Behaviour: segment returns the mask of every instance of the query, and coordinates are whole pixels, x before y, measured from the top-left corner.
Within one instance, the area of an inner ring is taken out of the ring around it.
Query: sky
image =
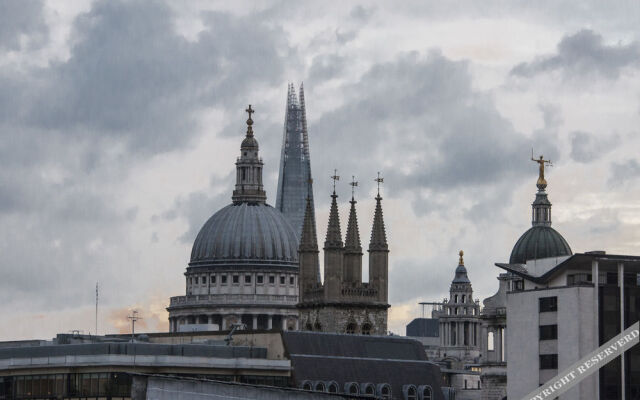
[[[360,182],[356,194],[363,247],[367,247],[373,215],[376,173],[384,175],[383,205],[390,249],[389,330],[404,335],[406,324],[422,314],[417,302],[447,298],[461,248],[476,297],[482,299],[497,292],[499,270],[493,263],[506,262],[518,237],[528,229],[538,167],[530,160],[532,151],[554,162],[546,173],[555,226],[576,253],[593,250],[640,255],[640,3],[584,1],[358,1],[300,2],[278,1],[78,1],[6,0],[0,2],[0,272],[0,340],[46,338],[74,330],[95,334],[95,286],[99,282],[98,334],[128,332],[127,313],[136,308],[143,318],[136,330],[166,331],[168,298],[185,294],[184,274],[195,235],[210,215],[230,202],[236,158],[245,128],[247,104],[252,104],[255,134],[265,163],[264,178],[269,204],[274,204],[288,82],[304,82],[319,239],[325,235],[334,167],[342,177],[337,186],[344,233],[352,175]]]

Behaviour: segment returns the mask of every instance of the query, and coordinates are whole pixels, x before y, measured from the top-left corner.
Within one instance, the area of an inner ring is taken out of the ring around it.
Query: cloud
[[[567,77],[586,76],[597,75],[607,79],[617,79],[624,68],[640,66],[640,42],[635,41],[625,44],[607,45],[604,41],[602,35],[588,29],[583,29],[574,34],[563,37],[558,45],[556,54],[541,56],[532,61],[516,65],[511,71],[512,75],[523,77],[532,77],[541,73],[560,71]]]
[[[329,80],[340,76],[346,66],[346,58],[335,54],[322,54],[314,57],[308,73],[309,81],[312,82],[323,83]]]
[[[40,0],[5,0],[0,3],[0,50],[19,50],[24,47],[34,47],[43,44],[47,38],[48,32],[48,28],[45,22],[43,12],[43,2]]]
[[[416,53],[403,54],[393,61],[374,65],[355,83],[346,85],[341,89],[345,96],[341,106],[323,115],[313,126],[313,131],[322,133],[312,138],[312,147],[325,150],[321,157],[312,157],[313,168],[316,174],[338,168],[344,175],[356,175],[363,183],[365,191],[371,190],[376,171],[382,171],[386,179],[388,196],[413,195],[415,212],[422,213],[422,192],[431,199],[433,193],[444,192],[465,188],[468,197],[472,197],[470,190],[484,191],[486,187],[529,173],[528,152],[532,145],[545,150],[545,155],[557,157],[559,153],[555,144],[557,116],[549,110],[543,112],[546,118],[547,128],[534,132],[531,137],[516,131],[508,120],[501,116],[488,93],[473,89],[467,63],[448,59],[438,52],[432,51],[427,56]]]
[[[618,146],[620,139],[619,135],[614,135],[608,138],[602,138],[592,133],[581,131],[574,131],[570,133],[571,145],[571,151],[570,155],[573,160],[582,163],[589,163],[597,160]]]
[[[640,163],[635,159],[630,159],[623,162],[612,162],[610,168],[610,176],[608,182],[610,186],[618,186],[628,181],[637,179],[640,175]]]

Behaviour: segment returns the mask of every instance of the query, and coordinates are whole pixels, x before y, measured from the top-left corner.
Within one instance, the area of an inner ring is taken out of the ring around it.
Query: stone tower
[[[283,137],[276,202],[276,208],[282,212],[299,234],[302,228],[305,211],[306,199],[310,198],[312,213],[314,209],[313,193],[309,149],[304,91],[302,83],[297,96],[294,87],[291,83],[288,89]],[[315,224],[315,215],[312,214],[313,223]]]
[[[387,334],[388,290],[388,251],[380,195],[376,197],[376,208],[369,249],[370,267],[370,282],[362,282],[362,250],[358,227],[355,198],[352,194],[345,244],[342,240],[336,192],[334,187],[331,204],[326,238],[324,245],[324,283],[320,282],[317,265],[318,251],[316,232],[311,216],[312,210],[310,200],[307,204],[299,250],[300,270],[300,301],[298,305],[301,329],[328,332],[383,335]],[[338,177],[334,176],[334,183]],[[353,187],[357,182],[352,182]]]

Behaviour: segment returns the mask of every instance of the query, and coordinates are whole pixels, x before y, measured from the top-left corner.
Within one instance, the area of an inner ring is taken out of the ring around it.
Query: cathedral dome
[[[281,212],[264,203],[241,203],[228,205],[217,212],[205,223],[197,236],[192,249],[190,266],[218,264],[297,264],[298,239],[294,229]]]
[[[512,250],[509,263],[512,264],[525,264],[527,260],[555,257],[568,256],[572,254],[571,248],[563,236],[550,226],[546,226],[538,225],[531,228],[524,233],[518,240]]]

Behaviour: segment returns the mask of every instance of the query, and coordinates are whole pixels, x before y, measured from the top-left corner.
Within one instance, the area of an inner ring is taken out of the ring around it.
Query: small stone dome
[[[456,283],[470,283],[470,281],[468,278],[466,267],[463,265],[458,265],[458,267],[456,268],[454,280],[451,282]]]
[[[569,245],[562,235],[550,226],[537,225],[526,231],[518,240],[512,250],[509,263],[512,264],[525,264],[527,260],[566,256],[572,255],[572,251]]]
[[[293,228],[281,212],[264,203],[240,203],[226,206],[217,212],[204,224],[196,238],[192,249],[190,266],[204,266],[218,264],[232,264],[253,265],[258,264],[297,265],[298,257],[297,253],[299,240]]]

